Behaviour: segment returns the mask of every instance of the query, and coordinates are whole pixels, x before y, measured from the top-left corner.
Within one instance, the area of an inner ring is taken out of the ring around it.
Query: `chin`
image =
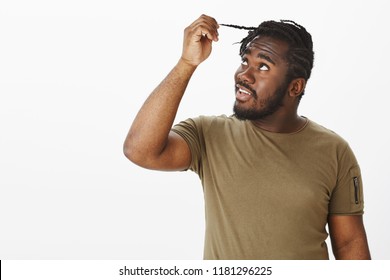
[[[262,110],[248,109],[240,107],[236,102],[233,108],[233,112],[235,117],[240,120],[258,120],[263,119],[268,116],[273,114],[274,112],[271,110]]]

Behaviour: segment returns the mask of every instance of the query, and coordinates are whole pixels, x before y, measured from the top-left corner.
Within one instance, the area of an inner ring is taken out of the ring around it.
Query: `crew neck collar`
[[[277,135],[284,136],[293,135],[297,134],[301,132],[309,125],[310,121],[307,117],[303,116],[300,116],[305,119],[305,122],[303,126],[301,127],[296,131],[288,133],[276,132],[272,132],[261,128],[257,126],[251,121],[247,120],[247,121],[255,130],[260,131],[267,134],[273,135]]]

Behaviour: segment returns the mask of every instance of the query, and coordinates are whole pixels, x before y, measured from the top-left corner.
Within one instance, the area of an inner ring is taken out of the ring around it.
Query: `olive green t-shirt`
[[[362,183],[359,166],[354,155],[347,142],[335,133],[309,120],[305,126],[297,132],[289,134],[268,132],[253,125],[251,121],[241,121],[233,116],[201,117],[189,119],[174,126],[172,130],[186,140],[191,151],[192,159],[189,169],[197,173],[201,180],[204,192],[206,225],[204,259],[329,259],[326,241],[328,234],[326,230],[327,218],[329,214],[349,215],[363,215],[363,202]]]

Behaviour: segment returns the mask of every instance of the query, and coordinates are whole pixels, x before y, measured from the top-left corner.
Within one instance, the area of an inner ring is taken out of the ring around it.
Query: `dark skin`
[[[185,140],[171,130],[179,105],[189,81],[199,65],[208,58],[211,52],[213,43],[218,41],[218,31],[219,26],[215,19],[208,16],[203,15],[185,29],[182,54],[178,62],[165,79],[158,85],[145,102],[135,118],[124,143],[124,153],[129,160],[143,167],[158,170],[183,170],[189,167],[191,160],[191,152]],[[250,45],[242,63],[235,74],[235,82],[242,81],[256,91],[257,99],[244,93],[249,91],[244,86],[237,87],[236,98],[237,106],[258,110],[262,110],[268,106],[267,99],[273,97],[277,88],[284,82],[287,71],[287,65],[285,55],[288,49],[287,43],[267,37],[255,39]],[[336,259],[371,259],[363,223],[362,216],[329,215],[328,221],[333,250]],[[274,113],[261,119],[253,120],[254,124],[260,128],[273,132],[282,133],[289,133],[297,131],[305,125],[306,119],[298,116],[297,111],[300,96],[305,88],[306,82],[303,78],[298,78],[289,82],[283,100],[283,106],[278,108]]]
[[[236,82],[243,82],[257,93],[257,99],[252,95],[243,97],[244,101],[239,99],[241,94],[237,93],[236,105],[246,109],[251,108],[254,110],[261,110],[267,106],[266,99],[272,96],[280,85],[284,82],[287,73],[288,67],[285,55],[288,49],[288,43],[268,37],[259,37],[253,41],[248,47],[246,54],[242,57],[243,62],[236,72],[235,77]],[[278,109],[275,113],[266,117],[251,121],[258,127],[268,131],[280,133],[289,133],[297,131],[306,123],[306,119],[298,116],[297,111],[300,96],[305,88],[306,82],[303,78],[297,78],[290,82],[283,100],[283,106]],[[239,88],[246,88],[239,86]]]

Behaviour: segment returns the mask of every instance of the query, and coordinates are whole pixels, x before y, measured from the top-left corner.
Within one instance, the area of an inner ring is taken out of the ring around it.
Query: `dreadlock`
[[[303,78],[307,81],[310,77],[313,66],[314,58],[313,45],[311,36],[304,27],[291,20],[280,20],[279,22],[275,21],[267,21],[263,22],[257,27],[249,27],[227,24],[219,24],[221,25],[238,29],[249,30],[247,37],[243,38],[240,44],[241,44],[239,52],[240,56],[244,56],[248,44],[258,36],[267,36],[287,42],[289,45],[289,49],[286,55],[286,59],[288,63],[288,68],[287,79],[290,81],[296,78]],[[304,93],[303,91],[300,97],[301,98]]]

